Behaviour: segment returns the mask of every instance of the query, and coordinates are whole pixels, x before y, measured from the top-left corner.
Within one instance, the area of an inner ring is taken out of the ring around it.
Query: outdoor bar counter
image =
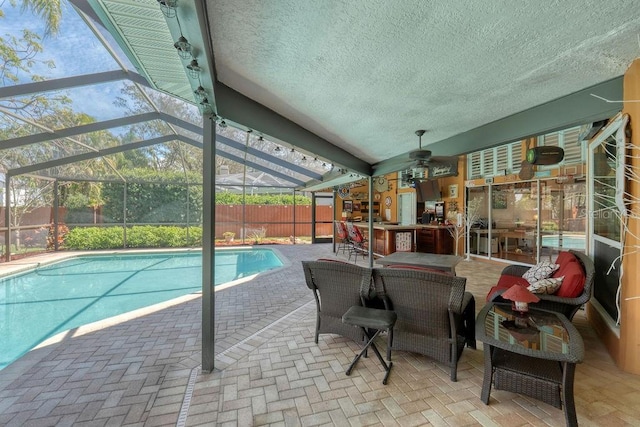
[[[453,254],[454,246],[454,240],[450,232],[452,226],[419,224],[413,225],[400,225],[384,223],[374,223],[373,228],[373,239],[368,238],[368,223],[365,222],[355,223],[356,224],[372,243],[374,255],[383,256],[396,252],[402,251],[421,252],[439,254]]]

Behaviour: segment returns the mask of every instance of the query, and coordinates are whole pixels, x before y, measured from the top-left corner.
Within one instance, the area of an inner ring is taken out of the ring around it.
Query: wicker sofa
[[[315,343],[320,333],[334,333],[359,341],[363,338],[359,329],[343,324],[341,320],[343,314],[353,305],[363,305],[394,310],[398,316],[393,332],[391,349],[420,353],[449,366],[451,381],[457,381],[457,364],[466,342],[470,347],[475,348],[475,302],[471,294],[465,292],[466,278],[420,270],[396,268],[368,268],[350,264],[325,260],[302,262],[307,286],[313,291],[317,309]]]
[[[554,262],[559,264],[559,268],[553,273],[552,278],[564,277],[561,287],[555,294],[536,294],[541,300],[531,305],[533,307],[562,313],[570,320],[583,305],[590,300],[593,293],[593,289],[595,269],[593,261],[585,253],[571,250],[560,252]],[[515,284],[528,286],[529,282],[522,277],[531,267],[519,265],[509,265],[503,269],[498,284],[487,293],[487,301],[504,301],[500,296],[504,291]]]

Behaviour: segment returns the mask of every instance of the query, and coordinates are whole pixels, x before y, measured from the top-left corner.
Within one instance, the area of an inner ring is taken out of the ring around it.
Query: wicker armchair
[[[446,275],[425,271],[401,269],[373,268],[374,287],[378,297],[384,301],[387,309],[393,309],[398,316],[393,332],[392,349],[419,353],[446,364],[450,367],[450,376],[452,381],[457,381],[457,364],[465,344],[465,336],[460,323],[463,307],[463,301],[465,292],[466,278]]]
[[[577,251],[569,250],[579,261],[585,273],[585,281],[584,288],[581,294],[574,298],[559,297],[555,295],[537,294],[541,301],[530,305],[533,307],[561,313],[571,320],[577,311],[587,302],[591,299],[593,293],[594,277],[595,271],[594,262],[586,254]],[[516,276],[520,277],[531,267],[518,265],[511,265],[503,268],[502,275]],[[498,293],[489,298],[493,301],[501,301]]]
[[[302,261],[303,268],[307,285],[313,292],[317,308],[317,316],[315,336],[315,342],[318,343],[319,333],[334,333],[350,338],[358,342],[362,342],[364,336],[362,330],[342,322],[342,317],[350,307],[362,305],[360,290],[371,288],[371,269],[347,263],[332,261]]]

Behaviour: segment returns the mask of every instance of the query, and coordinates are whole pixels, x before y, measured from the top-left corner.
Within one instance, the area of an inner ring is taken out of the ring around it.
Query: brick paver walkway
[[[277,246],[288,262],[286,267],[216,293],[216,369],[210,373],[200,373],[201,300],[197,294],[66,333],[55,343],[34,351],[0,372],[0,425],[14,426],[201,425],[303,425],[489,425],[565,425],[562,411],[537,401],[507,392],[493,390],[488,407],[479,400],[483,368],[483,351],[465,349],[459,366],[457,383],[450,382],[448,368],[417,354],[393,352],[394,366],[387,387],[380,384],[384,373],[375,358],[363,359],[349,378],[343,372],[357,349],[357,344],[335,335],[321,335],[319,344],[314,344],[315,306],[311,292],[305,287],[300,260],[331,256],[331,245]],[[587,360],[577,368],[575,393],[578,419],[582,425],[634,425],[640,418],[640,409],[636,403],[640,394],[640,377],[618,371],[581,312],[574,320],[586,341]],[[476,296],[478,311],[483,305],[485,293],[496,280],[503,265],[475,261],[459,263],[458,275],[468,277],[468,287]]]

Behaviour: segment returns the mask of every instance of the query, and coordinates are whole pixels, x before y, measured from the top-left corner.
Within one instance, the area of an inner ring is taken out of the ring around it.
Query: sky
[[[54,36],[42,37],[43,52],[38,55],[37,59],[55,61],[55,68],[51,69],[39,63],[34,69],[33,73],[52,79],[120,69],[118,65],[71,5],[66,0],[62,0],[62,18],[59,32]],[[114,105],[114,98],[120,94],[121,81],[69,90],[65,92],[73,100],[73,109],[77,112],[83,112],[90,115],[99,121],[123,116],[123,111]],[[19,0],[14,8],[9,1],[0,1],[5,17],[0,19],[0,33],[5,39],[8,34],[20,35],[25,28],[43,36],[45,26],[43,20],[27,11],[22,11]],[[120,57],[132,71],[134,69],[124,55],[120,53]],[[31,80],[27,76],[23,76],[22,84]]]

